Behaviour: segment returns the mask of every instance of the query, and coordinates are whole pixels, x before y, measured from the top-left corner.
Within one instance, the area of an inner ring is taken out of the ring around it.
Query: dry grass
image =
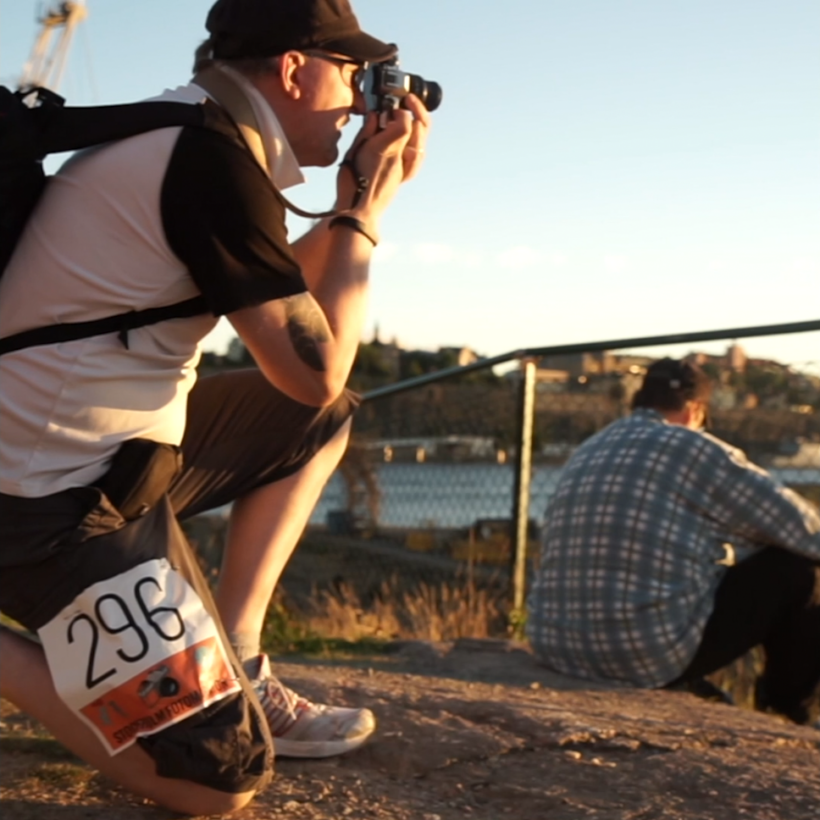
[[[327,634],[350,641],[368,638],[446,641],[463,637],[486,638],[498,633],[499,624],[503,622],[503,614],[498,599],[485,589],[476,589],[474,585],[466,582],[458,585],[432,585],[421,583],[411,590],[402,589],[402,585],[395,579],[383,583],[379,591],[368,604],[364,602],[351,585],[343,584],[333,591],[324,591],[313,596],[305,623],[312,632]]]
[[[264,639],[266,645],[286,651],[304,649],[318,644],[343,642],[347,644],[382,642],[398,639],[446,641],[464,637],[481,638],[496,637],[505,632],[505,615],[502,598],[498,592],[478,588],[469,579],[450,585],[436,585],[421,583],[409,588],[398,579],[394,578],[383,583],[376,593],[365,598],[349,583],[341,583],[332,590],[315,590],[308,600],[296,605],[278,596],[270,609]]]
[[[730,665],[709,676],[710,680],[732,696],[736,704],[745,708],[753,709],[755,681],[763,669],[763,655],[762,650],[758,648],[750,652]]]
[[[805,498],[820,508],[820,485],[803,485],[801,486],[795,486],[794,489]]]
[[[349,649],[358,643],[364,651],[373,649],[375,644],[400,639],[451,641],[460,638],[494,638],[508,635],[505,600],[499,592],[477,587],[469,578],[447,585],[419,584],[409,589],[397,577],[383,583],[377,593],[366,600],[349,583],[342,583],[333,590],[314,590],[309,600],[298,607],[287,604],[280,595],[272,606],[264,643],[275,652],[309,651],[324,652],[340,647]],[[762,669],[762,652],[756,650],[710,676],[712,682],[730,694],[738,706],[752,709],[754,704],[754,684]]]

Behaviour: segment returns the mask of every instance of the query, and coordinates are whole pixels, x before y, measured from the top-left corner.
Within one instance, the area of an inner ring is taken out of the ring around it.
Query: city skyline
[[[797,375],[805,375],[820,388],[820,373],[813,362],[795,364],[768,357],[751,356],[744,345],[735,339],[721,339],[703,344],[687,342],[659,347],[630,347],[586,350],[578,349],[571,353],[561,352],[556,353],[550,348],[509,351],[509,359],[491,366],[497,374],[517,368],[519,362],[528,358],[522,354],[529,352],[536,357],[538,373],[546,375],[565,366],[553,364],[558,359],[575,362],[565,375],[573,375],[572,371],[582,367],[576,374],[597,372],[604,362],[617,363],[612,372],[626,372],[619,362],[624,361],[629,365],[654,361],[668,356],[729,371],[744,372],[747,366],[754,368],[772,368]],[[377,350],[385,361],[389,360],[394,373],[391,380],[399,379],[399,356],[422,357],[427,363],[427,372],[434,375],[437,371],[470,365],[479,365],[505,358],[507,354],[489,356],[469,346],[441,346],[430,348],[403,346],[397,338],[383,338],[376,327],[372,336],[361,341],[361,347]],[[207,351],[208,366],[219,365],[220,359],[235,364],[239,362],[252,364],[251,355],[239,337],[233,335],[223,351],[212,348]],[[629,373],[642,375],[644,366],[637,368],[629,367]],[[581,362],[593,363],[590,370],[583,369]],[[673,354],[671,347],[676,347],[677,352]],[[605,368],[601,373],[611,372]]]

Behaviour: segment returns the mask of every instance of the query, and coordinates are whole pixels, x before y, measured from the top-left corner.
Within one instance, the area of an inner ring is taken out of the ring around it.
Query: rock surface
[[[239,816],[246,818],[429,820],[479,819],[564,820],[592,817],[602,820],[704,819],[815,820],[820,816],[820,732],[735,707],[706,702],[685,693],[608,689],[557,676],[541,669],[523,647],[503,641],[461,641],[454,644],[401,643],[389,654],[348,661],[287,660],[276,664],[278,673],[289,685],[316,700],[370,706],[380,719],[377,737],[366,747],[345,757],[318,761],[279,760],[276,783]],[[72,759],[8,704],[4,704],[0,776],[3,820],[154,819],[168,814],[125,795]]]

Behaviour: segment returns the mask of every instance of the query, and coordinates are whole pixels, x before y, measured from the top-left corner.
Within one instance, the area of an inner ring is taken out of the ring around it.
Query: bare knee
[[[96,736],[56,694],[43,651],[40,646],[5,628],[0,628],[0,653],[3,657],[0,679],[0,694],[46,726],[56,738],[93,767],[128,790],[175,812],[194,816],[201,815],[228,814],[247,806],[256,793],[256,789],[237,793],[222,791],[182,777],[161,777],[156,772],[156,764],[146,750],[136,745],[113,757],[102,746]],[[266,762],[257,782],[253,778],[234,784],[240,788],[252,784],[260,787],[270,779],[270,762]],[[224,699],[222,708],[230,708],[233,702],[238,709],[242,702],[238,699]],[[164,734],[181,730],[181,723],[165,729]],[[269,754],[272,762],[272,753],[260,748],[257,756]],[[184,744],[179,749],[179,755],[185,755]],[[227,780],[226,789],[235,785]]]

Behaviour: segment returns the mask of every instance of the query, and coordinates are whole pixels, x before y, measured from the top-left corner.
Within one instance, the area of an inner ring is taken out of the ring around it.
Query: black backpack
[[[148,131],[171,126],[207,126],[206,105],[166,102],[141,102],[112,106],[82,107],[65,107],[63,98],[45,88],[14,92],[0,85],[0,276],[5,269],[28,220],[47,183],[42,161],[48,154],[72,151],[126,138]],[[62,342],[115,332],[127,347],[127,331],[169,319],[190,317],[208,312],[204,298],[200,296],[171,305],[125,313],[92,321],[60,324],[26,331],[0,339],[0,355],[33,346]]]

